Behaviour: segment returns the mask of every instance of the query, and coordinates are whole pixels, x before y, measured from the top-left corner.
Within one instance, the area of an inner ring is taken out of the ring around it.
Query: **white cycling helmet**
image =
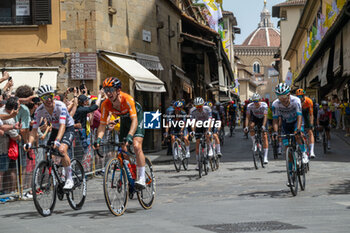
[[[204,105],[204,99],[201,97],[196,97],[194,100],[194,106]]]
[[[40,87],[37,92],[38,96],[40,97],[46,94],[50,93],[54,93],[54,88],[53,90],[52,86],[45,84],[47,85],[44,85],[40,86]]]
[[[275,91],[276,95],[285,95],[289,93],[290,93],[290,87],[285,83],[280,83],[276,86]]]
[[[254,93],[251,99],[252,99],[253,103],[254,101],[258,101],[262,98],[261,97],[258,93]]]

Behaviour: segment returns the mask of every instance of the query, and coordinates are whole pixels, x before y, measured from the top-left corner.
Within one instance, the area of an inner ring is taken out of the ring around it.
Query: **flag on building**
[[[332,25],[336,17],[336,12],[333,8],[334,3],[333,5],[331,5],[327,3],[326,4],[326,15],[325,26],[328,28],[330,28]]]
[[[210,14],[211,18],[211,20],[208,20],[209,26],[214,30],[218,32],[219,32],[219,20],[223,17],[222,14],[221,6],[219,2],[215,0],[203,0],[203,1],[207,8]],[[221,3],[223,2],[221,1],[220,1]]]
[[[337,0],[337,6],[339,10],[340,11],[341,11],[346,2],[346,0]]]

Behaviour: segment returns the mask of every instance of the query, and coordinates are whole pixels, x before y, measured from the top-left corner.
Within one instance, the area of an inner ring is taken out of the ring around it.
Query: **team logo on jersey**
[[[163,114],[161,114],[158,109],[156,112],[144,112],[144,128],[147,129],[160,129],[161,127],[161,121],[160,116]]]

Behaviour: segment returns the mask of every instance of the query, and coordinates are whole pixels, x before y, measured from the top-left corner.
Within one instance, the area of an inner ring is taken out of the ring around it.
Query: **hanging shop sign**
[[[97,57],[96,53],[80,53],[76,52],[78,53],[71,53],[70,68],[70,75],[71,79],[80,80],[91,80],[96,79],[97,71]]]

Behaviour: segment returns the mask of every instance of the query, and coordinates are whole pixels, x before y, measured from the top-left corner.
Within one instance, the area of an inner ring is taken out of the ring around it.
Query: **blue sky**
[[[264,0],[223,0],[223,9],[228,11],[232,11],[237,19],[238,27],[241,28],[241,35],[236,35],[235,44],[242,44],[246,37],[257,28],[258,24],[260,21],[260,12],[262,11],[264,4]],[[287,0],[267,0],[267,7],[272,16],[272,6]],[[273,26],[278,29],[277,26],[278,18],[272,18]]]

